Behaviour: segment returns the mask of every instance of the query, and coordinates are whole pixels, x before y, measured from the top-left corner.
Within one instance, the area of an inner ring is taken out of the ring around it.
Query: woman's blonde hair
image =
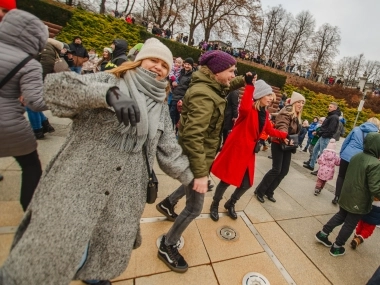
[[[295,108],[295,104],[292,104],[294,105],[290,105],[292,106],[292,110],[291,113],[293,118],[296,117],[297,117],[299,122],[302,122],[301,115],[302,117],[302,110],[303,110],[302,108],[298,115],[297,114]]]
[[[375,117],[372,117],[368,119],[367,122],[374,123],[372,124],[376,125],[379,130],[380,130],[380,120]]]
[[[259,111],[261,107],[260,104],[260,99],[262,98],[258,99],[253,103],[254,110],[255,108],[258,112]],[[272,95],[272,101],[273,103],[276,99],[276,97],[275,93],[272,93],[267,95]],[[265,106],[265,110],[269,109],[268,108],[268,106]]]
[[[119,66],[111,70],[109,70],[105,71],[113,74],[117,77],[119,78],[123,76],[124,75],[126,71],[137,68],[137,67],[141,66],[142,61],[136,61],[134,62],[130,61],[126,61]]]

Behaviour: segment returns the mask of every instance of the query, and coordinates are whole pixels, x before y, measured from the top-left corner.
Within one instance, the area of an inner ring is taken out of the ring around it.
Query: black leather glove
[[[249,75],[245,74],[244,77],[245,81],[247,85],[253,85],[253,83],[254,75]]]
[[[140,112],[139,108],[137,104],[133,99],[129,98],[122,93],[120,91],[118,87],[112,87],[107,91],[106,98],[107,103],[114,108],[118,121],[123,124],[128,126],[130,122],[133,127],[140,121]]]

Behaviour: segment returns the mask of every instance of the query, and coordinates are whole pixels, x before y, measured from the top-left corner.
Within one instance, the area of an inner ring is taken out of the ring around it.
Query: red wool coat
[[[253,181],[255,162],[255,154],[254,149],[260,136],[259,129],[259,122],[258,111],[253,106],[253,97],[254,87],[248,84],[245,89],[239,109],[239,116],[221,151],[215,160],[212,166],[211,171],[213,174],[226,183],[238,187],[241,185],[245,172],[248,167],[250,179],[250,185],[253,185]],[[263,129],[267,134],[273,137],[286,138],[288,133],[274,129],[269,119],[269,114],[267,111],[266,116],[266,120]]]

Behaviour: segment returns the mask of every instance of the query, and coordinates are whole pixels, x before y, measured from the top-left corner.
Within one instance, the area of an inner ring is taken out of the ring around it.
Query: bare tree
[[[313,74],[323,71],[325,67],[332,63],[333,59],[338,53],[338,47],[340,43],[341,39],[339,30],[337,26],[332,26],[326,23],[320,27],[314,35],[311,40],[311,45],[310,51],[312,58],[312,69]]]
[[[207,42],[210,37],[212,31],[215,27],[219,27],[219,30],[224,29],[224,32],[229,31],[224,28],[228,27],[233,35],[236,36],[238,27],[237,26],[237,21],[242,18],[247,16],[250,13],[252,13],[252,8],[255,7],[252,2],[258,3],[258,0],[249,1],[247,0],[199,0],[199,13],[202,20],[201,22],[203,26],[205,35],[204,34],[204,38]]]
[[[294,30],[292,34],[292,38],[293,38],[290,49],[289,48],[288,62],[292,61],[295,54],[299,52],[302,48],[306,48],[307,43],[310,37],[314,31],[315,25],[315,21],[313,17],[309,11],[302,11],[295,17],[294,26],[293,24]]]
[[[130,15],[134,7],[136,0],[127,0],[125,6],[126,7],[122,10],[128,15],[129,13]]]

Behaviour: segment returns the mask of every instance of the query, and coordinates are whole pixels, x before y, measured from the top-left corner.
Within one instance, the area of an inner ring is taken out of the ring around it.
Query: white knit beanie
[[[306,102],[306,100],[304,96],[299,93],[293,91],[290,102],[290,105],[292,105],[296,102],[298,101],[302,101]]]
[[[254,99],[257,100],[267,95],[269,95],[273,93],[272,87],[269,85],[263,80],[258,80],[255,82]]]
[[[143,46],[140,51],[137,55],[135,59],[135,61],[139,61],[148,58],[157,58],[162,60],[167,64],[169,68],[169,69],[168,73],[172,68],[173,62],[173,57],[172,53],[169,48],[159,41],[159,40],[155,38],[151,38],[147,40],[146,40]]]
[[[336,141],[335,139],[331,138],[326,148],[324,149],[328,150],[331,150],[336,151]]]

